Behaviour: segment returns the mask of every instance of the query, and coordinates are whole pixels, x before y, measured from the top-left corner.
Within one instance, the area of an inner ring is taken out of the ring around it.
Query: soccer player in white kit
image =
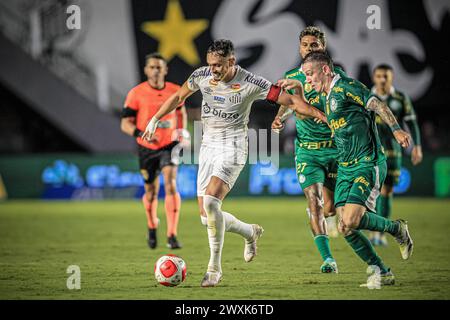
[[[244,223],[231,214],[221,210],[222,201],[232,188],[247,160],[248,151],[247,126],[252,103],[256,100],[266,100],[287,106],[302,115],[319,119],[326,122],[326,117],[322,112],[308,104],[304,98],[287,94],[277,86],[265,79],[255,75],[237,65],[232,42],[228,40],[216,40],[209,47],[207,53],[207,66],[196,69],[179,90],[164,103],[156,114],[149,122],[143,137],[150,140],[158,125],[159,119],[176,109],[183,101],[199,89],[203,96],[201,117],[203,126],[202,142],[199,157],[199,166],[197,188],[202,223],[207,226],[210,251],[210,258],[207,271],[201,283],[201,287],[209,287],[217,285],[222,278],[221,257],[225,231],[237,233],[245,238],[244,258],[246,262],[250,262],[256,255],[256,242],[263,232],[262,226]]]

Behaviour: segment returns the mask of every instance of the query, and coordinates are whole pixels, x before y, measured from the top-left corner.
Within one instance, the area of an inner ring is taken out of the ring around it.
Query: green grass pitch
[[[406,198],[395,199],[393,208],[394,218],[401,217],[408,220],[415,245],[414,253],[410,261],[402,261],[397,245],[391,237],[389,247],[376,249],[396,275],[397,285],[376,290],[358,287],[366,280],[366,266],[349,248],[342,237],[331,240],[331,246],[339,267],[340,274],[319,274],[321,261],[308,228],[303,197],[295,198],[231,198],[224,201],[223,209],[248,222],[261,224],[266,230],[259,243],[259,254],[253,262],[245,263],[243,259],[243,240],[235,234],[226,234],[223,256],[224,278],[218,288],[202,288],[198,286],[208,263],[209,253],[206,230],[200,223],[195,201],[183,201],[178,237],[184,245],[183,249],[172,252],[184,258],[188,267],[187,280],[178,287],[168,288],[158,285],[153,277],[153,266],[158,257],[170,252],[165,246],[165,220],[162,201],[159,207],[161,226],[159,233],[159,247],[152,251],[147,248],[145,215],[140,201],[69,202],[11,201],[0,203],[0,299],[450,299],[450,200]],[[67,275],[66,270],[69,265],[78,265],[81,269],[81,290],[68,290],[66,286]]]

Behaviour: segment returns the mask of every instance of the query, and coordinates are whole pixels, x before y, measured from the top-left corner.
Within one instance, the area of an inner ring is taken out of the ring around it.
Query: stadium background
[[[138,175],[134,141],[119,131],[119,114],[127,91],[145,78],[142,70],[145,54],[159,50],[170,60],[168,80],[179,84],[197,67],[205,63],[205,50],[212,39],[226,37],[234,40],[239,64],[273,81],[298,64],[298,32],[307,25],[318,24],[326,31],[330,52],[348,73],[370,86],[370,72],[377,63],[390,63],[395,69],[395,86],[411,95],[418,116],[425,156],[424,163],[412,171],[408,156],[404,160],[401,181],[395,190],[398,195],[434,196],[449,197],[450,190],[449,132],[447,128],[450,113],[445,96],[450,87],[447,77],[450,71],[448,55],[441,47],[450,34],[449,3],[436,0],[412,1],[407,4],[395,1],[288,1],[185,1],[181,0],[159,1],[98,0],[94,1],[15,1],[1,0],[0,5],[1,32],[0,87],[2,110],[0,121],[0,172],[2,180],[2,196],[12,198],[58,198],[91,199],[138,197],[142,192],[142,181]],[[280,146],[282,170],[275,176],[256,179],[254,166],[247,166],[232,195],[298,195],[301,191],[297,184],[292,157],[294,130],[292,118],[281,136]],[[277,108],[258,101],[252,109],[250,127],[256,129],[269,127]],[[195,197],[195,165],[181,167],[179,180],[190,181],[180,185],[183,197]],[[65,24],[70,15],[66,10],[70,4],[77,4],[81,10],[81,29],[69,30]],[[369,15],[367,7],[375,4],[381,8],[381,30],[369,30],[366,25]],[[199,120],[201,95],[195,94],[187,103],[190,120]],[[173,31],[160,34],[154,31],[156,26]]]

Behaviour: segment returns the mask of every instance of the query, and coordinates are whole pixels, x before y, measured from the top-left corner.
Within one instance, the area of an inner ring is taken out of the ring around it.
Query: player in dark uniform
[[[411,161],[414,166],[421,162],[423,157],[421,148],[420,133],[414,109],[410,99],[406,94],[394,88],[393,83],[394,72],[392,67],[388,65],[383,64],[376,67],[373,72],[373,84],[372,93],[376,94],[390,109],[400,124],[406,124],[410,130],[414,144],[411,154]],[[378,115],[376,121],[378,131],[380,138],[387,160],[387,175],[377,201],[376,210],[379,215],[389,219],[391,215],[391,211],[393,196],[393,189],[399,180],[402,158],[402,151],[400,146],[392,136],[389,126],[384,123]],[[387,245],[387,239],[383,233],[373,232],[370,236],[371,242],[375,245]]]

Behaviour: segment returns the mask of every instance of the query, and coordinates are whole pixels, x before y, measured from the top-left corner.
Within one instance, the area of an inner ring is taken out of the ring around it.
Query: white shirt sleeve
[[[187,81],[187,85],[190,90],[194,92],[198,91],[200,89],[199,84],[200,80],[210,75],[210,72],[209,67],[203,67],[196,69],[190,76]]]

